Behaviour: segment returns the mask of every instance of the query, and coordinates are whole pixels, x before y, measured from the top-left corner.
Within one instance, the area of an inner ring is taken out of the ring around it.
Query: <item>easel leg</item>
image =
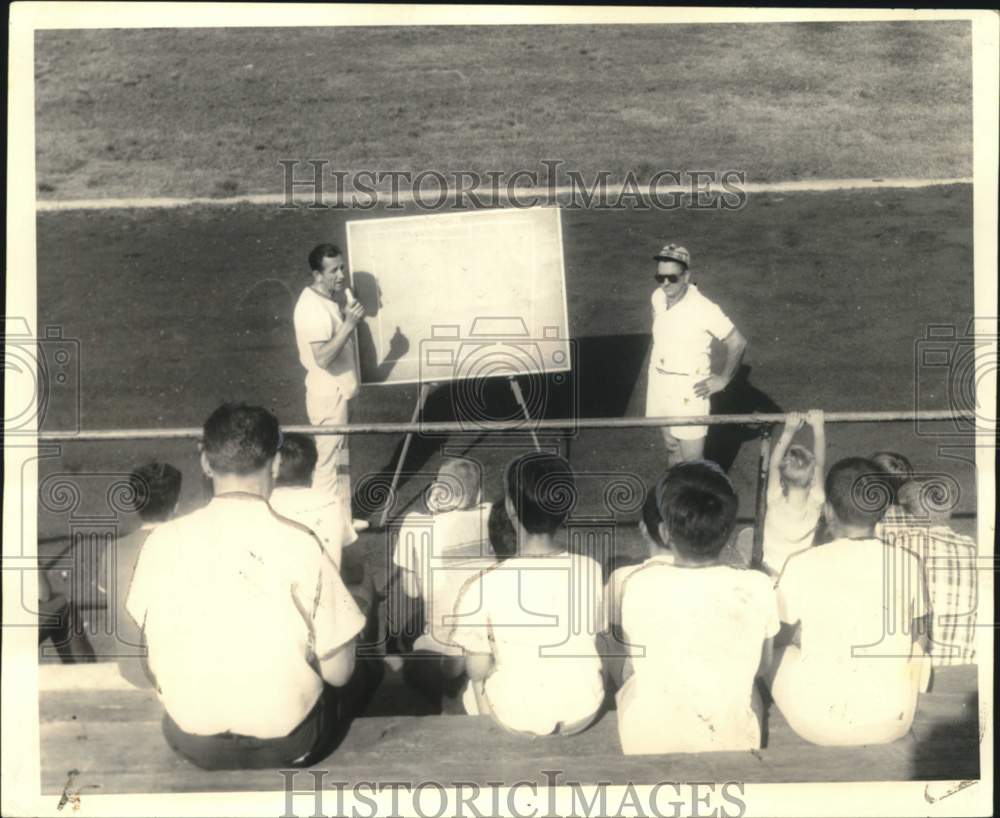
[[[530,421],[531,417],[519,383],[512,376],[508,382],[515,398],[521,409],[524,415],[525,419]],[[536,451],[542,451],[536,434],[533,429],[528,429],[530,434]]]
[[[766,427],[761,430],[760,449],[756,499],[753,545],[751,557],[751,567],[758,568],[762,565],[763,550],[764,520],[766,512],[766,492],[770,460],[771,427]]]
[[[389,495],[380,517],[379,528],[385,527],[390,509],[412,439],[414,432],[407,432],[396,467],[390,487]],[[418,421],[430,391],[432,384],[421,384],[421,388],[411,419],[410,423],[414,424]]]

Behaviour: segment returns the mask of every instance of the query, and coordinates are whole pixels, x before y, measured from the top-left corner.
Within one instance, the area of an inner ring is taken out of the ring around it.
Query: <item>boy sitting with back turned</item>
[[[443,462],[427,493],[426,504],[430,514],[412,513],[405,516],[398,528],[392,562],[400,568],[403,593],[412,600],[423,603],[423,631],[412,644],[403,644],[409,651],[403,667],[406,681],[426,694],[434,702],[453,699],[460,713],[457,697],[465,683],[463,649],[449,641],[450,619],[458,596],[465,582],[494,563],[488,542],[488,524],[490,504],[481,503],[481,477],[478,463],[452,457]]]
[[[596,643],[597,635],[605,630],[601,568],[593,558],[568,551],[555,537],[575,504],[576,488],[571,468],[564,458],[541,452],[533,452],[514,459],[506,468],[504,478],[506,508],[517,534],[517,553],[466,583],[457,603],[451,640],[465,648],[466,671],[471,681],[462,699],[469,714],[488,714],[507,731],[531,735],[569,735],[586,729],[598,715],[604,698],[602,669]]]
[[[770,688],[774,701],[794,731],[811,743],[830,746],[889,743],[907,734],[914,717],[918,694],[928,684],[930,666],[916,637],[924,631],[919,619],[926,613],[924,582],[919,558],[904,549],[887,546],[875,536],[874,529],[884,507],[871,499],[886,499],[880,485],[884,475],[873,461],[862,458],[847,458],[834,465],[826,478],[824,516],[833,541],[792,556],[788,561],[776,586],[782,622],[790,626],[801,624],[800,645],[790,644],[778,655],[770,673]]]
[[[356,542],[358,538],[342,503],[326,494],[311,487],[318,456],[316,443],[311,436],[289,432],[282,437],[280,465],[274,488],[269,499],[271,507],[280,515],[309,528],[317,536],[326,552],[343,575],[343,548]]]
[[[718,561],[734,525],[738,501],[729,479],[714,463],[696,461],[674,466],[657,485],[657,504],[660,510],[659,539],[665,547],[625,580],[621,592],[621,626],[631,653],[627,663],[632,672],[617,695],[620,740],[625,754],[747,750],[761,747],[761,703],[754,686],[755,677],[769,661],[770,640],[779,630],[778,613],[771,581],[761,572],[732,567]]]

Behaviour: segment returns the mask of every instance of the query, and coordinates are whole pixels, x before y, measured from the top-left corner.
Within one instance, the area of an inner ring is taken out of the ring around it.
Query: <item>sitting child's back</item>
[[[537,735],[570,734],[584,730],[596,718],[604,698],[602,667],[595,639],[605,629],[601,567],[593,558],[568,552],[556,538],[558,529],[569,515],[576,492],[571,468],[563,458],[537,451],[514,459],[504,473],[505,507],[516,536],[516,553],[466,583],[457,603],[452,640],[465,649],[465,666],[470,682],[463,700],[469,714],[489,714],[508,731]]]
[[[356,542],[358,538],[344,504],[340,499],[312,488],[312,478],[317,458],[315,441],[310,436],[294,433],[284,435],[276,484],[269,498],[270,505],[279,515],[309,528],[318,538],[327,554],[338,568],[342,568],[343,548]]]
[[[403,570],[404,588],[409,596],[422,598],[424,607],[425,631],[412,647],[417,650],[431,650],[442,654],[461,655],[461,648],[449,643],[451,619],[459,593],[466,582],[495,563],[489,543],[488,526],[491,504],[479,502],[481,493],[477,467],[473,463],[452,459],[444,462],[427,498],[428,513],[415,512],[405,516],[394,533],[393,562]]]
[[[916,639],[919,619],[925,615],[922,568],[917,557],[904,549],[887,546],[873,535],[880,511],[858,499],[871,497],[879,479],[877,465],[862,458],[846,458],[834,466],[827,477],[825,516],[834,541],[789,558],[776,588],[782,621],[801,630],[800,645],[787,645],[776,662],[771,688],[772,697],[791,727],[810,742],[825,745],[853,745],[886,743],[904,736],[913,720],[919,691],[925,684],[929,666]]]
[[[655,555],[625,580],[621,592],[621,627],[629,647],[632,672],[617,695],[620,737],[625,754],[742,750],[760,747],[759,701],[754,700],[754,685],[767,641],[777,633],[779,624],[772,582],[762,573],[718,564],[719,555],[735,523],[737,499],[729,480],[713,463],[693,462],[673,467],[656,486],[661,519],[658,542],[675,557],[672,563]]]

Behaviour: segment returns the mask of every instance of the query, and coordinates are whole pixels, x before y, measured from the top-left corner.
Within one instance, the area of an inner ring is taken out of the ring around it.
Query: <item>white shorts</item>
[[[645,417],[709,415],[710,411],[709,399],[696,396],[694,392],[694,385],[708,376],[699,376],[664,374],[655,369],[649,368]],[[705,437],[709,428],[705,425],[699,426],[679,426],[667,427],[671,435],[677,439],[694,440]]]

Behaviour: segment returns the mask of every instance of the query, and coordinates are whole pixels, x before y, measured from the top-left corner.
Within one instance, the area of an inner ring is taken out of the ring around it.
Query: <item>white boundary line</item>
[[[238,205],[279,206],[286,204],[287,198],[284,194],[267,193],[224,198],[204,197],[120,198],[36,201],[36,212],[58,212],[84,210],[175,208],[191,206],[207,206],[222,207]],[[788,193],[883,189],[911,189],[972,184],[972,177],[929,179],[900,178],[848,179],[816,179],[744,184],[739,188],[747,193]],[[530,197],[543,198],[536,205],[546,203],[548,197],[561,198],[581,193],[581,188],[570,186],[516,188],[509,193],[503,185],[496,188],[477,188],[460,191],[465,196],[475,196],[493,203],[511,198],[512,192],[522,204]],[[370,200],[373,194],[379,203],[394,202],[401,204],[412,203],[416,197],[412,191],[400,191],[394,196],[386,192],[369,193],[356,190],[355,195]],[[657,185],[654,189],[658,196],[692,194],[691,185]],[[614,198],[624,191],[625,185],[619,183],[606,185],[603,199]],[[314,202],[311,195],[297,195],[292,198],[295,205],[305,207]],[[439,198],[437,190],[426,190],[417,196],[423,201],[432,202]],[[649,196],[650,185],[629,186],[629,193],[637,192],[641,196]],[[338,201],[332,196],[323,196],[323,202],[331,207]],[[453,199],[457,191],[449,191],[445,200]],[[595,191],[595,198],[602,196]]]

